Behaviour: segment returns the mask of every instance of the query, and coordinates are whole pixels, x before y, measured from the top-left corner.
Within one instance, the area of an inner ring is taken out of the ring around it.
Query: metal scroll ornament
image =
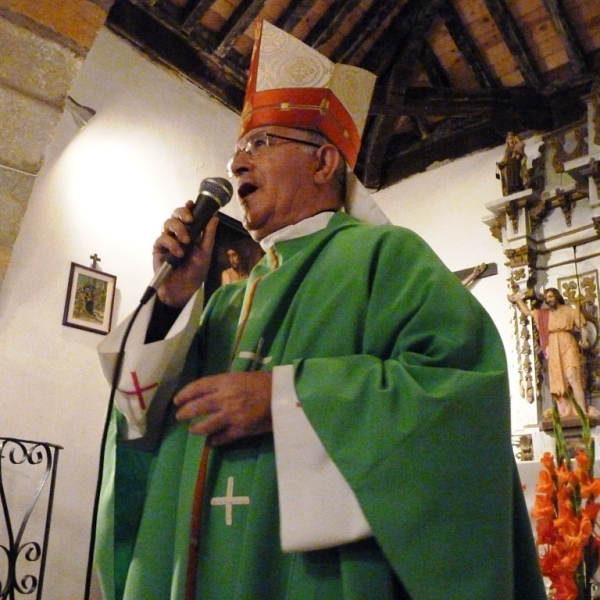
[[[21,440],[0,437],[0,500],[2,512],[0,523],[0,600],[14,600],[23,596],[41,598],[51,517],[58,456],[61,447],[46,443]],[[26,541],[26,529],[37,504],[36,516],[41,515],[42,526],[41,541]],[[29,501],[21,502],[22,495],[7,485],[13,481],[28,481],[33,493],[28,495]],[[46,500],[46,507],[37,502],[42,498]],[[13,477],[18,472],[20,477]]]

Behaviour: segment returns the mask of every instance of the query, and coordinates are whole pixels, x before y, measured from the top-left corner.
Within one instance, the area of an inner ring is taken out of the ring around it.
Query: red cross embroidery
[[[159,383],[155,383],[145,387],[141,387],[139,383],[138,377],[136,372],[131,372],[132,379],[134,388],[132,391],[128,391],[120,390],[124,395],[131,396],[136,396],[139,402],[140,406],[142,410],[146,410],[143,393],[147,391],[157,387]]]

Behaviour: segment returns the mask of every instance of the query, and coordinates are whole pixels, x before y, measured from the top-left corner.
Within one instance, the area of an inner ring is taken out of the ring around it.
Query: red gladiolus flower
[[[600,478],[594,478],[592,469],[593,443],[588,435],[586,448],[577,451],[573,465],[563,459],[557,466],[554,456],[546,452],[540,461],[544,468],[539,473],[534,507],[531,514],[536,520],[536,539],[540,555],[541,572],[551,580],[551,600],[579,600],[584,587],[589,591],[590,580],[600,561],[600,536],[594,529],[600,512],[600,502],[595,502],[595,498],[600,497]],[[566,448],[564,440],[560,440],[561,430],[555,426],[558,447],[559,442]]]

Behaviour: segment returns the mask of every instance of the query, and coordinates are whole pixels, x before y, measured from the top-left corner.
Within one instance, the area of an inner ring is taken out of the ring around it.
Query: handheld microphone
[[[218,210],[229,202],[233,194],[233,187],[226,178],[205,178],[201,183],[198,195],[192,211],[193,220],[188,227],[191,242],[184,247],[185,254],[182,258],[169,254],[151,281],[140,302],[144,304],[153,296],[173,270],[177,268],[186,258],[189,252],[210,220]]]

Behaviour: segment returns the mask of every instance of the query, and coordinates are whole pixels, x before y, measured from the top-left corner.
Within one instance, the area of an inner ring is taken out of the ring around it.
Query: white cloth
[[[296,552],[313,550],[336,546],[369,537],[372,533],[354,493],[326,451],[302,409],[293,385],[294,372],[293,365],[275,367],[273,374],[272,410],[280,512],[281,545],[284,552]]]
[[[149,434],[153,439],[161,434],[156,429],[161,427],[166,405],[170,400],[188,348],[198,324],[198,312],[201,308],[202,300],[197,291],[182,311],[164,339],[148,344],[144,343],[155,299],[150,300],[141,310],[132,328],[127,341],[120,378],[115,396],[115,406],[126,417],[127,427],[119,432],[121,440],[134,440],[142,438]],[[111,383],[119,349],[126,329],[133,315],[131,315],[101,341],[98,347],[99,358],[106,380]],[[163,401],[160,407],[154,402],[157,396]],[[150,424],[152,431],[148,431]]]
[[[262,248],[266,253],[275,243],[298,238],[311,234],[326,228],[330,220],[336,212],[332,211],[326,211],[317,214],[302,221],[282,228],[266,236],[259,242]]]
[[[376,225],[391,224],[387,217],[375,202],[373,198],[351,170],[347,168],[346,179],[346,196],[344,204],[346,212],[361,221],[369,224]]]

